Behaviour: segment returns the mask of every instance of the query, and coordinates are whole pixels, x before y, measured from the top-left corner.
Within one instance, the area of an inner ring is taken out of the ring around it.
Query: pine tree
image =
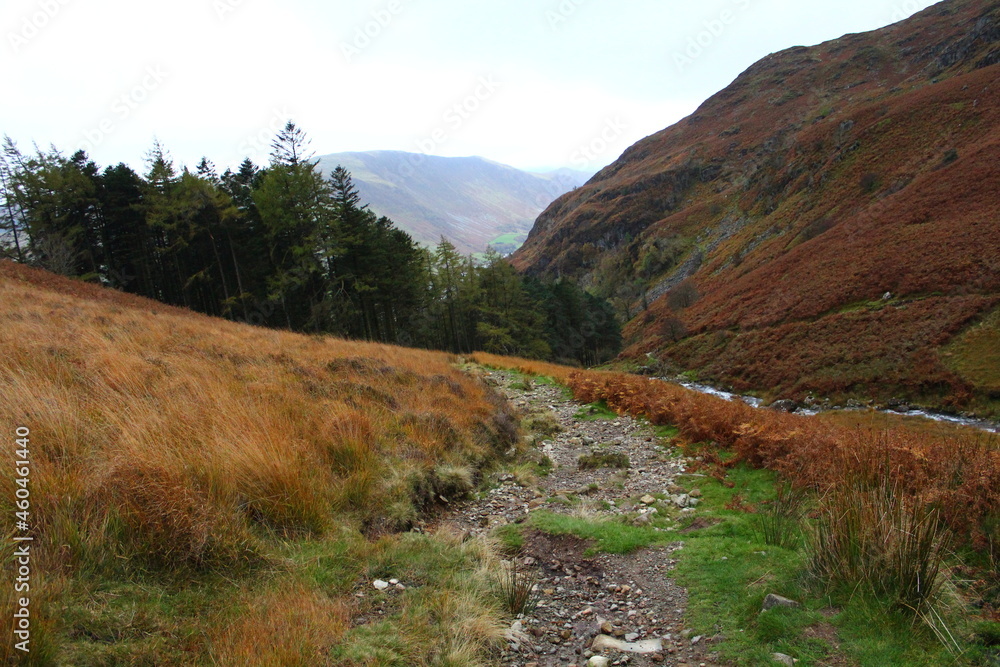
[[[289,122],[274,142],[271,163],[262,176],[253,194],[269,249],[273,272],[269,281],[269,299],[279,303],[288,329],[308,328],[326,331],[331,325],[333,288],[323,276],[328,266],[329,249],[323,247],[328,241],[330,227],[334,226],[330,189],[306,150],[308,142],[303,132]]]
[[[305,164],[309,164],[313,157],[313,153],[309,149],[310,141],[304,131],[297,127],[290,119],[272,142],[272,151],[270,156],[272,165],[282,165],[294,167]]]

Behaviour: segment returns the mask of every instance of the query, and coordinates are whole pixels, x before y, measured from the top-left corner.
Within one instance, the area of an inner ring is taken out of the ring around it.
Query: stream
[[[972,418],[935,411],[913,408],[905,410],[897,410],[878,408],[878,412],[905,416],[920,417],[936,421],[945,422],[971,427],[991,433],[1000,433],[1000,423],[984,419]],[[654,378],[661,381],[679,385],[697,392],[716,396],[728,401],[740,400],[755,408],[762,409],[767,409],[761,399],[729,392],[704,384],[694,382],[674,380],[666,378]],[[824,410],[800,406],[793,412],[800,415],[813,416],[818,414]],[[865,407],[836,407],[829,410],[865,410],[870,409]]]

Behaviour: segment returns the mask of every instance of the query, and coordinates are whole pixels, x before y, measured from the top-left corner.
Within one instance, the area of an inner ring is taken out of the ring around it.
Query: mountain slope
[[[508,252],[520,245],[538,214],[557,197],[586,181],[588,174],[563,170],[549,174],[533,174],[477,157],[449,158],[394,151],[372,151],[326,155],[320,158],[320,168],[327,174],[340,164],[350,171],[363,201],[369,202],[373,211],[389,218],[423,244],[436,244],[442,236],[447,237],[463,253],[482,252],[491,243]]]
[[[30,650],[37,660],[17,660],[13,640],[0,646],[1,664],[258,666],[370,664],[375,653],[388,664],[432,664],[443,653],[441,637],[464,636],[466,664],[477,664],[499,635],[498,611],[482,601],[488,596],[487,549],[446,539],[402,532],[442,499],[466,495],[482,469],[519,442],[518,424],[502,396],[456,367],[448,354],[265,329],[217,319],[2,260],[0,264],[0,422],[18,448],[23,503],[17,509],[13,489],[0,502],[2,511],[26,517],[18,537],[30,539]],[[363,586],[374,591],[367,571],[385,567],[413,588],[391,592],[403,611],[386,616],[362,614],[370,607],[354,595]],[[8,619],[29,603],[9,585],[0,594],[0,610]],[[426,598],[424,585],[448,601],[445,615],[438,597]],[[393,645],[375,647],[367,637],[388,637]],[[13,541],[3,551],[5,564],[14,557]]]
[[[974,346],[945,345],[1000,304],[1000,116],[996,110],[1000,97],[1000,3],[977,0],[949,0],[883,30],[844,37],[812,48],[794,47],[761,60],[681,122],[634,145],[586,185],[554,202],[539,218],[514,264],[530,273],[575,275],[600,294],[611,296],[628,320],[632,357],[651,352],[713,380],[799,398],[812,391],[834,394],[902,395],[931,404],[996,409],[998,369],[982,369],[978,358],[967,358]]]

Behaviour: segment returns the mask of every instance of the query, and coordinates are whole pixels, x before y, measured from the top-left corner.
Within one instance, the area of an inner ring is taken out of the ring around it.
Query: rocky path
[[[475,536],[509,523],[523,523],[530,512],[544,510],[599,521],[622,515],[632,524],[653,526],[666,534],[670,543],[621,555],[600,554],[584,557],[590,543],[572,536],[553,536],[530,529],[524,531],[525,543],[517,562],[536,576],[540,599],[536,610],[510,627],[500,664],[512,667],[576,667],[610,665],[716,665],[711,638],[694,636],[684,623],[687,594],[669,578],[683,544],[676,519],[696,511],[698,491],[692,489],[690,498],[675,480],[689,464],[661,443],[649,426],[627,417],[579,418],[588,408],[567,398],[562,388],[523,381],[519,375],[496,371],[484,374],[487,381],[505,393],[535,429],[535,456],[548,458],[553,465],[548,475],[534,477],[514,472],[499,476],[499,485],[477,499],[456,505],[444,520]],[[581,469],[579,457],[593,454],[625,466]]]

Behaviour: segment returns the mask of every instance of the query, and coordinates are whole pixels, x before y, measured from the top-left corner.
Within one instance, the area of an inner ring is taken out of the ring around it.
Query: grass
[[[501,615],[489,590],[489,548],[457,543],[449,537],[397,536],[433,506],[469,493],[481,472],[519,444],[520,431],[505,402],[481,382],[457,369],[450,355],[259,329],[214,319],[20,267],[0,266],[0,384],[0,424],[31,428],[31,532],[37,546],[32,584],[33,652],[38,664],[123,664],[358,665],[421,664],[440,651],[463,664],[482,664]],[[353,591],[385,571],[416,582],[376,619]],[[393,651],[365,638],[388,632],[396,637]],[[11,611],[13,590],[0,594],[0,612]],[[0,510],[13,513],[12,495],[0,497]],[[10,553],[0,554],[6,576],[12,575]]]
[[[738,665],[769,664],[772,652],[783,652],[799,660],[800,665],[828,664],[837,660],[853,660],[862,665],[938,665],[959,664],[926,626],[915,624],[912,616],[870,593],[856,588],[826,588],[810,575],[810,557],[804,529],[784,547],[767,544],[757,526],[758,515],[740,508],[764,508],[779,499],[774,474],[740,465],[730,470],[727,479],[732,489],[714,479],[697,481],[704,495],[697,515],[719,523],[684,534],[685,548],[678,551],[677,582],[689,589],[689,624],[697,634],[723,634],[726,640],[717,647],[724,658]],[[776,608],[761,614],[762,599],[771,592],[803,603],[800,609]]]
[[[523,243],[527,236],[527,234],[523,232],[509,232],[497,237],[490,242],[490,245],[500,245],[498,244],[519,246]]]
[[[1000,309],[996,309],[977,324],[967,330],[941,351],[941,356],[945,364],[973,386],[980,398],[973,407],[984,414],[995,417],[1000,416]]]
[[[528,416],[523,423],[525,429],[537,434],[543,439],[549,439],[563,431],[563,429],[557,417],[548,410],[543,412],[538,412]]]
[[[34,655],[38,664],[455,665],[485,665],[505,616],[490,579],[500,564],[490,543],[444,534],[400,533],[436,504],[463,496],[521,440],[518,425],[503,402],[478,380],[457,370],[448,355],[257,329],[212,319],[22,268],[0,267],[0,383],[0,423],[29,426],[32,439],[32,532],[38,546],[32,602]],[[689,533],[679,572],[690,582],[693,618],[707,633],[718,621],[744,665],[763,650],[799,651],[805,662],[824,650],[806,632],[823,624],[815,614],[834,602],[840,609],[831,620],[852,653],[876,664],[947,664],[950,659],[930,632],[901,626],[907,618],[896,602],[835,587],[818,594],[806,585],[804,551],[766,546],[755,536],[750,514],[724,508],[738,491],[751,505],[769,501],[770,473],[737,466],[740,461],[799,475],[815,488],[827,488],[848,465],[865,466],[867,459],[834,459],[836,451],[888,455],[907,493],[937,493],[944,520],[973,546],[999,507],[996,450],[987,443],[935,442],[894,432],[882,440],[791,416],[766,414],[638,380],[486,355],[490,363],[570,384],[580,398],[648,419],[682,442],[716,442],[704,450],[705,465],[725,465],[737,489],[706,481],[701,511],[722,523]],[[645,528],[614,520],[533,512],[528,526],[593,541],[592,550],[622,553],[676,539],[659,518]],[[804,610],[780,611],[761,622],[754,609],[765,589],[805,600]],[[370,582],[398,578],[406,590],[375,591]],[[10,577],[12,549],[3,547],[0,562]],[[12,588],[0,595],[3,614],[13,607]],[[551,432],[551,423],[540,414],[530,426]],[[986,627],[977,646],[988,652],[992,634]],[[517,549],[517,534],[501,536],[506,549]],[[0,511],[13,512],[10,497],[4,497]]]
[[[514,561],[504,562],[493,574],[493,592],[499,599],[505,611],[512,617],[531,614],[537,606],[540,594],[536,587],[538,579],[533,570],[519,565],[516,559]]]
[[[605,402],[596,402],[584,407],[574,415],[575,419],[583,421],[610,421],[618,419],[619,415],[609,408]]]
[[[803,515],[804,511],[803,506],[807,496],[803,488],[797,489],[786,483],[778,482],[776,486],[776,493],[774,499],[760,505],[753,522],[755,534],[764,544],[789,549],[794,549],[801,544]]]
[[[619,520],[590,519],[543,511],[538,511],[531,514],[527,522],[528,526],[553,535],[573,535],[582,539],[595,541],[593,546],[587,549],[583,555],[588,556],[598,552],[625,554],[651,545],[669,543],[672,533],[661,532],[652,527],[636,527]]]
[[[581,455],[578,460],[578,467],[582,470],[591,470],[601,468],[614,468],[625,469],[630,467],[629,457],[622,453],[609,453],[595,452],[585,455]]]

